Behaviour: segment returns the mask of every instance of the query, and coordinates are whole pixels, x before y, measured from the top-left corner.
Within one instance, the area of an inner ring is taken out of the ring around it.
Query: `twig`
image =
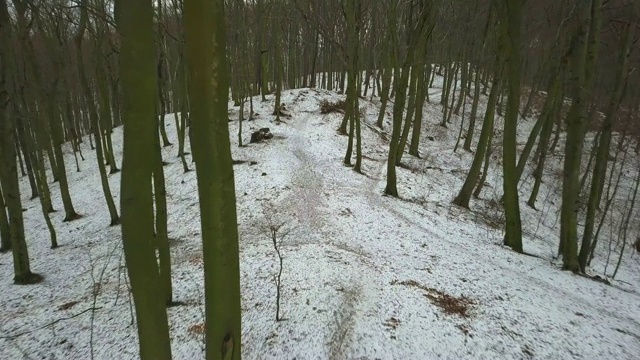
[[[92,300],[92,309],[96,309],[97,298],[100,291],[101,286],[104,275],[107,268],[113,255],[118,248],[119,243],[117,241],[116,244],[110,252],[99,276],[97,284],[93,274],[94,267],[92,262],[91,265],[91,278],[93,283]],[[95,311],[92,311],[90,321],[90,355],[92,360],[94,359],[94,348],[93,344],[94,334],[94,327]],[[91,258],[90,254],[89,252],[90,260]]]
[[[114,306],[117,306],[118,300],[119,300],[121,283],[122,273],[122,269],[123,269],[122,265],[122,261],[124,253],[122,250],[119,260],[118,265],[118,280],[116,290],[117,288],[116,297],[114,302]]]
[[[187,272],[192,282],[195,284],[197,293],[197,299],[201,299],[205,298],[201,291],[200,284],[201,282],[196,280],[192,273],[191,272]],[[197,304],[198,306],[199,304],[198,309],[200,312],[202,320],[205,325],[205,331],[206,329],[206,315],[202,305],[202,302],[201,302]],[[202,336],[202,340],[200,344],[201,349],[204,353],[205,349],[204,345],[205,343],[206,331],[201,334]]]
[[[77,314],[64,318],[60,318],[54,321],[41,326],[32,330],[25,331],[17,334],[6,336],[0,336],[0,339],[4,339],[9,340],[14,339],[27,334],[46,328],[46,327],[54,325],[59,322],[69,320],[80,316],[81,315],[90,311],[93,311],[101,309],[103,307],[96,307],[98,308],[91,307]]]
[[[132,301],[131,296],[131,289],[128,278],[128,274],[125,272],[124,280],[127,287],[127,292],[129,300],[128,303],[129,303],[130,315],[131,321],[129,326],[134,325],[135,321],[134,322],[134,317]]]

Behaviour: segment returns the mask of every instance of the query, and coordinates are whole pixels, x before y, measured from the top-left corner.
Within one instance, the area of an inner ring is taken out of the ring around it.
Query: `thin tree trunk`
[[[416,64],[415,59],[411,72],[411,83],[409,91],[409,99],[407,107],[407,112],[404,126],[398,147],[398,152],[396,156],[396,160],[397,164],[400,164],[404,153],[416,111],[418,81],[424,76],[424,66]],[[422,45],[418,45],[419,47],[416,53],[416,58],[420,59],[422,56]]]
[[[498,95],[500,91],[500,84],[502,72],[502,60],[497,57],[496,62],[494,75],[492,81],[491,91],[489,97],[486,111],[475,155],[471,166],[464,183],[460,191],[457,196],[452,203],[468,209],[473,190],[476,186],[481,169],[485,154],[487,150],[490,137],[493,131],[496,105]]]
[[[462,65],[461,63],[462,68],[461,81],[460,92],[457,104],[455,108],[454,114],[458,115],[462,106],[462,104],[466,97],[467,86],[469,70],[469,65],[467,61],[466,53],[462,59]]]
[[[110,214],[111,219],[110,224],[112,226],[119,224],[120,221],[111,192],[106,172],[103,151],[102,137],[98,113],[87,75],[85,72],[82,47],[82,43],[88,20],[87,10],[86,8],[88,0],[81,0],[83,4],[79,28],[75,39],[76,51],[76,60],[81,87],[85,98],[88,109],[88,116],[91,122],[91,128],[95,139],[96,147],[95,145],[97,162],[100,175],[103,192]]]
[[[531,194],[527,203],[531,208],[536,209],[535,203],[536,205],[537,198],[542,181],[543,174],[549,148],[548,144],[550,142],[555,118],[559,116],[558,111],[553,111],[553,113],[548,115],[542,130],[541,137],[538,146],[540,154],[537,158],[537,164],[533,173],[534,179],[535,179]],[[554,104],[552,104],[552,108],[559,110],[559,106],[561,106],[564,94],[562,90],[560,90],[561,96],[556,97]]]
[[[617,115],[627,78],[625,76],[628,66],[631,48],[631,43],[633,40],[635,31],[633,29],[635,24],[628,24],[623,39],[623,47],[620,52],[618,70],[614,82],[614,91],[610,100],[599,141],[592,178],[585,220],[585,225],[578,260],[581,272],[585,272],[591,247],[597,209],[600,205],[608,164],[613,122]]]
[[[160,285],[166,306],[173,306],[173,297],[171,277],[171,261],[168,234],[167,217],[167,206],[165,180],[160,144],[160,140],[158,132],[154,132],[155,135],[153,147],[153,189],[155,204],[155,243],[158,250]]]
[[[96,63],[99,64],[97,70],[96,68],[97,92],[100,106],[99,127],[103,135],[101,139],[96,139],[96,143],[104,141],[104,154],[106,157],[106,161],[110,167],[109,174],[114,174],[119,172],[115,158],[115,153],[113,149],[111,134],[111,122],[108,120],[112,118],[111,108],[109,98],[109,91],[105,71],[100,64],[105,65],[98,56]]]
[[[6,207],[2,193],[2,188],[0,185],[0,253],[5,253],[11,250],[12,246],[10,233],[9,222],[6,211]]]
[[[493,137],[494,135],[492,130],[489,134],[489,137],[487,141],[487,146],[482,173],[480,180],[478,182],[473,194],[474,198],[479,198],[487,178],[490,164],[491,156],[493,151],[492,147]]]
[[[426,5],[421,14],[406,55],[399,81],[396,86],[396,95],[393,113],[393,129],[390,144],[387,166],[387,183],[384,193],[389,196],[398,197],[396,173],[396,160],[401,132],[406,96],[406,91],[409,79],[409,71],[410,67],[413,62],[415,52],[419,41],[426,41],[428,38],[428,28],[426,24],[431,16],[433,9],[430,5]]]
[[[423,112],[424,104],[426,100],[426,96],[428,93],[427,84],[429,73],[425,74],[419,79],[417,91],[417,97],[414,122],[410,147],[409,154],[416,157],[420,158],[419,152],[419,148],[422,124],[423,116]]]
[[[475,126],[477,114],[479,100],[480,94],[480,75],[481,73],[479,67],[477,67],[474,85],[474,94],[471,112],[469,125],[463,148],[467,151],[471,152],[471,146],[475,130]]]
[[[25,138],[22,121],[19,120],[15,123],[17,131],[16,131],[18,142],[23,153],[29,182],[31,190],[31,195],[30,199],[35,199],[39,193],[35,178],[34,171],[32,152],[28,146]]]

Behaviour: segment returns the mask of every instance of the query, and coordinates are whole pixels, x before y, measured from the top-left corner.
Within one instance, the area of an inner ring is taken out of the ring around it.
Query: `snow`
[[[229,106],[233,159],[248,162],[234,166],[239,218],[243,323],[243,356],[248,359],[497,359],[636,359],[640,351],[640,259],[629,254],[612,286],[561,271],[556,256],[560,180],[549,174],[541,190],[538,212],[522,204],[525,251],[537,257],[517,254],[502,246],[501,210],[491,204],[501,197],[500,169],[493,166],[480,200],[473,199],[470,212],[450,204],[463,182],[473,155],[452,151],[460,122],[456,115],[450,129],[440,127],[439,89],[430,89],[432,103],[426,103],[421,160],[405,155],[403,159],[410,169],[398,168],[399,199],[383,196],[388,144],[375,128],[379,101],[360,101],[367,126],[363,126],[363,176],[342,165],[347,138],[336,133],[342,114],[320,115],[318,105],[321,99],[337,100],[344,96],[324,90],[304,89],[283,92],[282,100],[291,116],[279,124],[274,122],[272,96],[265,102],[254,99],[256,119],[243,124],[245,143],[253,130],[268,126],[276,137],[268,142],[237,148],[237,107]],[[61,211],[52,215],[61,248],[50,250],[48,234],[37,200],[22,199],[33,271],[46,276],[43,283],[30,286],[12,286],[12,255],[0,254],[0,358],[97,359],[137,359],[137,338],[124,266],[119,227],[108,227],[109,219],[93,154],[85,140],[82,172],[73,172],[71,152],[67,149],[69,180],[75,208],[84,218],[63,224]],[[183,173],[175,145],[163,149],[169,215],[174,299],[186,304],[168,309],[173,355],[176,359],[204,358],[203,336],[196,327],[204,322],[203,283],[198,201],[195,172]],[[275,284],[277,261],[271,240],[265,233],[266,216],[283,223],[281,249],[284,260],[280,322],[275,322]],[[429,298],[441,293],[472,300],[467,317],[446,313]],[[121,160],[122,129],[117,127],[112,134],[117,158]],[[523,144],[532,125],[532,118],[519,127],[519,144]],[[110,176],[111,189],[118,204],[120,179],[118,174]],[[167,131],[172,141],[176,139],[173,115],[167,115]],[[52,185],[54,208],[63,209],[56,183]],[[600,274],[606,252],[598,252],[593,269]],[[521,187],[521,197],[528,196],[530,179]],[[28,194],[28,181],[21,179],[23,194]],[[551,165],[558,169],[560,159],[553,158]],[[390,131],[389,115],[384,130]],[[502,137],[497,130],[495,145]],[[500,159],[499,148],[493,158]]]

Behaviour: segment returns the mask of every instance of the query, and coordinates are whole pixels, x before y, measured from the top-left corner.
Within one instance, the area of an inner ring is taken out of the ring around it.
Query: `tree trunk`
[[[487,150],[490,137],[493,131],[496,105],[498,95],[500,91],[500,84],[502,72],[502,62],[500,58],[497,58],[495,68],[492,84],[482,128],[475,155],[471,166],[464,183],[460,191],[457,196],[453,201],[454,204],[465,208],[469,208],[469,203],[474,189],[478,180],[483,162],[485,153]]]
[[[518,187],[518,176],[516,166],[517,138],[517,127],[520,105],[520,95],[521,73],[520,69],[521,53],[520,47],[521,37],[522,8],[520,0],[505,0],[504,6],[497,6],[501,13],[501,20],[503,31],[503,39],[507,53],[508,95],[506,114],[504,121],[503,162],[503,173],[504,207],[506,219],[505,244],[517,252],[522,253],[522,229],[519,204]]]
[[[24,231],[23,213],[20,195],[15,149],[12,139],[14,135],[14,119],[10,109],[13,91],[14,87],[12,81],[14,70],[11,64],[13,60],[13,46],[11,24],[6,0],[0,0],[0,139],[4,139],[0,143],[0,187],[8,211],[10,236],[14,267],[14,284],[28,284],[37,282],[42,278],[31,272],[30,268],[28,251]]]
[[[565,153],[561,215],[561,224],[560,249],[563,256],[563,269],[575,272],[579,270],[577,247],[577,217],[579,210],[579,180],[584,138],[587,122],[585,111],[585,107],[592,80],[592,69],[595,59],[595,53],[599,39],[600,20],[599,16],[601,0],[590,0],[581,5],[581,19],[582,23],[572,45],[572,57],[573,61],[572,76],[572,82],[575,90],[572,105],[567,118],[567,136],[565,148]]]
[[[109,174],[114,174],[119,172],[115,158],[115,153],[113,149],[111,133],[111,128],[112,124],[110,120],[112,116],[111,108],[109,98],[109,92],[106,73],[103,68],[105,64],[101,60],[98,54],[96,61],[97,67],[96,71],[97,89],[97,93],[100,106],[99,126],[103,135],[103,139],[97,139],[96,143],[104,141],[103,147],[107,150],[103,153],[106,155],[106,161],[110,167]],[[101,43],[102,39],[97,41]]]
[[[384,116],[385,114],[389,98],[391,85],[391,80],[392,70],[390,66],[383,70],[382,79],[382,86],[380,94],[381,98],[381,105],[378,117],[376,124],[380,129],[383,129]]]
[[[468,78],[469,70],[469,63],[468,65],[466,54],[462,58],[462,65],[461,63],[462,68],[461,81],[460,92],[457,104],[455,108],[454,114],[458,115],[462,106],[463,101],[465,101],[466,95]]]
[[[492,151],[493,131],[489,132],[489,137],[487,141],[487,149],[485,152],[485,156],[483,168],[481,177],[477,184],[473,194],[474,198],[479,198],[487,178],[489,169]]]
[[[188,89],[186,76],[188,71],[184,54],[184,47],[181,47],[179,57],[180,65],[178,71],[178,84],[180,96],[180,129],[178,133],[179,149],[179,156],[183,165],[183,169],[184,173],[189,172],[190,170],[187,163],[185,155],[186,132],[188,113]]]
[[[12,247],[11,242],[10,230],[9,226],[9,222],[6,211],[6,207],[2,193],[2,189],[0,185],[0,253],[5,253],[11,250]]]
[[[546,117],[549,115],[543,116],[541,115],[538,119],[534,125],[528,138],[524,148],[520,155],[517,165],[516,172],[516,182],[519,183],[533,148],[543,127],[546,122]]]
[[[74,208],[69,190],[68,181],[66,173],[66,168],[62,151],[63,136],[59,116],[55,115],[55,111],[53,108],[54,104],[49,104],[49,121],[53,137],[54,145],[54,153],[57,160],[58,171],[60,190],[65,212],[65,217],[63,221],[67,222],[75,220],[81,217],[76,212]]]
[[[117,211],[111,192],[106,171],[103,150],[102,137],[98,112],[87,76],[85,71],[82,47],[82,43],[88,20],[88,16],[86,7],[88,0],[83,0],[83,4],[79,29],[75,39],[76,51],[76,60],[81,88],[85,98],[88,109],[88,116],[91,123],[91,127],[95,140],[96,157],[102,185],[103,191],[111,217],[110,226],[118,225],[120,221]]]
[[[555,110],[550,114],[548,115],[542,130],[541,136],[538,145],[539,155],[537,158],[537,164],[533,173],[534,179],[534,185],[529,199],[527,203],[531,208],[536,209],[535,205],[541,184],[547,156],[549,149],[549,142],[550,142],[555,118],[559,116],[559,111],[554,111],[559,108],[563,102],[564,94],[562,90],[559,91],[560,95],[556,97],[554,103],[550,106]]]
[[[411,84],[409,87],[409,98],[407,108],[407,112],[403,130],[399,141],[398,150],[396,157],[396,163],[400,165],[408,139],[416,110],[418,80],[424,76],[424,66],[418,66],[414,60],[414,62],[411,72]],[[422,57],[422,45],[418,45],[419,47],[416,53],[418,59]]]
[[[387,184],[384,193],[389,196],[398,197],[396,173],[396,160],[401,132],[406,96],[406,91],[408,84],[410,67],[413,63],[417,46],[419,41],[426,41],[427,37],[427,28],[426,24],[430,17],[434,8],[427,4],[423,9],[417,24],[408,49],[399,80],[396,86],[396,95],[393,113],[393,128],[387,166]]]
[[[158,266],[154,248],[153,227],[154,229],[152,183],[154,165],[154,132],[158,132],[157,111],[157,76],[155,69],[156,60],[153,31],[153,10],[151,1],[130,1],[118,0],[116,6],[118,29],[121,35],[120,62],[121,79],[123,94],[123,119],[124,123],[123,158],[121,181],[121,201],[123,246],[137,318],[140,352],[141,359],[171,359],[171,351],[168,322],[163,296],[158,296],[160,280]]]
[[[228,82],[226,69],[224,0],[194,0],[186,2],[184,8],[187,55],[191,77],[190,86],[193,134],[193,153],[195,158],[200,204],[205,279],[206,349],[206,359],[241,359],[241,324],[239,250],[235,190],[227,117]]]
[[[153,183],[155,206],[155,243],[158,250],[158,257],[160,282],[165,304],[167,306],[173,305],[172,287],[171,278],[171,262],[167,222],[167,208],[165,179],[163,167],[163,162],[161,153],[160,140],[158,132],[154,132],[155,136],[153,146]]]
[[[35,178],[35,174],[33,158],[33,154],[32,150],[28,146],[24,134],[23,126],[20,120],[18,120],[15,125],[16,129],[17,129],[16,133],[18,140],[18,142],[23,154],[29,182],[31,190],[31,194],[30,199],[35,199],[39,195],[38,188]]]
[[[274,73],[274,79],[276,88],[275,101],[274,111],[273,113],[276,117],[276,121],[280,122],[281,108],[282,82],[282,70],[283,66],[280,53],[281,42],[280,37],[280,24],[278,21],[278,17],[273,17],[276,21],[273,25],[273,39],[274,65],[275,70]]]
[[[463,148],[467,151],[471,152],[471,146],[475,130],[475,126],[477,114],[479,100],[480,94],[480,76],[481,72],[478,66],[476,72],[474,86],[474,94],[471,112],[469,125]]]
[[[452,109],[449,108],[449,101],[451,94],[451,89],[454,82],[454,73],[457,69],[456,65],[453,63],[447,65],[445,69],[445,75],[443,91],[441,101],[443,108],[443,116],[442,121],[440,125],[446,128],[450,117],[449,113]]]
[[[415,109],[415,116],[410,147],[409,154],[416,157],[420,158],[419,152],[419,148],[422,124],[424,104],[428,93],[427,84],[429,73],[422,75],[419,80],[418,84],[417,93],[417,99]]]
[[[589,196],[582,242],[579,254],[578,261],[581,271],[585,272],[589,256],[595,223],[596,213],[601,201],[608,164],[612,130],[614,120],[617,116],[624,89],[628,75],[627,70],[630,56],[631,44],[633,40],[634,28],[635,24],[628,24],[623,39],[623,47],[620,52],[618,61],[618,66],[614,83],[614,91],[611,96],[599,141]]]

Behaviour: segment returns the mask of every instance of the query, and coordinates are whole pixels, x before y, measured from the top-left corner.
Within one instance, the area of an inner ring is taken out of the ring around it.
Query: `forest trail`
[[[305,237],[318,239],[324,259],[309,257],[308,264],[319,262],[341,269],[336,273],[332,271],[316,274],[318,284],[336,284],[343,299],[338,310],[334,310],[336,326],[330,342],[339,345],[328,350],[336,358],[372,357],[384,349],[363,349],[357,342],[365,337],[375,344],[383,344],[391,339],[397,346],[394,350],[407,355],[414,354],[456,353],[463,357],[494,350],[517,358],[530,351],[546,356],[556,356],[552,337],[569,337],[568,333],[579,333],[585,326],[596,330],[607,327],[605,336],[599,330],[587,336],[585,343],[590,344],[598,337],[618,336],[621,331],[637,334],[640,320],[623,310],[633,302],[611,304],[611,299],[592,300],[591,283],[566,282],[567,274],[556,270],[539,272],[534,270],[542,260],[524,257],[477,239],[477,234],[455,228],[468,220],[461,209],[449,207],[435,214],[410,201],[386,197],[381,194],[386,182],[386,157],[368,154],[363,163],[364,177],[343,166],[340,152],[326,149],[344,149],[346,137],[336,135],[337,122],[318,122],[318,113],[300,112],[288,123],[292,127],[288,146],[299,161],[293,181],[296,190],[290,199],[294,205]],[[416,286],[455,296],[468,296],[474,303],[470,318],[441,317],[439,309],[425,298],[428,294]],[[448,336],[459,337],[469,345],[456,350],[409,342],[408,329],[426,334],[445,332]],[[566,317],[567,313],[576,314],[572,330],[556,326],[554,317]],[[513,332],[514,327],[528,326],[538,332],[550,332],[542,340],[536,335]],[[518,343],[518,347],[494,346],[505,336]],[[380,136],[370,129],[363,127],[367,139]],[[434,331],[431,319],[434,315],[442,329]],[[559,308],[557,302],[558,295],[566,301]],[[515,317],[512,311],[513,307],[521,309]],[[607,296],[616,297],[615,289]],[[340,288],[346,279],[349,286]],[[415,284],[413,288],[399,284]],[[456,214],[462,215],[458,224]],[[537,285],[523,288],[523,284]],[[492,343],[490,350],[485,343]]]

